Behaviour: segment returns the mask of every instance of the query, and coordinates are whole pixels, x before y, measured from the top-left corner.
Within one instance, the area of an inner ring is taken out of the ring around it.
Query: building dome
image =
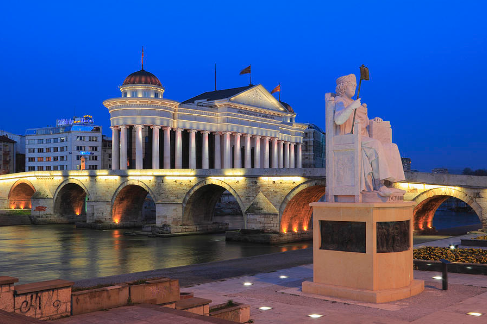
[[[135,72],[131,74],[124,80],[123,85],[142,84],[154,85],[157,86],[162,87],[162,85],[158,78],[153,74],[149,72],[142,69],[139,71]]]

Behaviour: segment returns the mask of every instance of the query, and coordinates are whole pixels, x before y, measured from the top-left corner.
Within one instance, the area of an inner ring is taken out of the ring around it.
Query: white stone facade
[[[103,103],[108,109],[111,117],[112,139],[112,169],[201,169],[256,168],[302,168],[302,148],[303,136],[306,125],[294,122],[296,115],[288,105],[277,100],[261,85],[207,92],[185,101],[179,102],[163,98],[164,89],[157,78],[148,72],[141,70],[130,75],[121,87],[122,97],[107,100]]]

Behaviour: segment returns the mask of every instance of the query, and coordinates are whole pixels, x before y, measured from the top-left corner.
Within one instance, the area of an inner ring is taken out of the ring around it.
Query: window
[[[90,136],[89,139],[89,141],[93,142],[97,142],[98,141],[98,137],[96,136]]]
[[[38,139],[37,142],[37,144],[44,144],[44,140],[42,139]]]
[[[35,153],[35,148],[29,148],[28,151],[28,153]]]
[[[34,145],[35,144],[35,140],[33,139],[29,139],[28,141],[27,139],[27,144],[30,145]]]
[[[65,161],[65,156],[60,156],[59,159],[61,161]]]
[[[63,165],[61,165],[60,167],[59,165],[59,170],[64,170],[65,169]]]
[[[76,157],[76,161],[77,159],[78,161],[81,160],[81,155],[77,155]]]
[[[131,97],[137,97],[137,92],[136,91],[132,91],[131,93]]]
[[[38,157],[37,160],[37,162],[43,162],[44,160],[44,158],[42,157]]]
[[[37,153],[44,153],[44,149],[42,148],[38,148],[37,151]]]
[[[150,97],[150,92],[146,91],[143,91],[143,97]]]
[[[51,148],[46,148],[45,151],[46,153],[50,153],[51,152]]]
[[[89,149],[91,151],[98,151],[98,147],[96,146],[90,146]]]
[[[28,171],[35,171],[35,166],[29,166],[28,169]]]
[[[125,91],[122,92],[122,97],[127,97],[127,92]]]
[[[97,158],[99,157],[94,155],[93,156],[89,156],[89,160],[93,160],[91,161],[96,160],[94,161],[99,160]]]
[[[46,161],[45,159],[46,162],[51,162],[52,158],[50,157],[46,157]]]
[[[51,171],[51,166],[46,166],[46,171]]]
[[[79,141],[84,141],[85,140],[83,136],[77,136],[76,140]]]
[[[97,165],[89,165],[88,168],[90,170],[97,170]]]
[[[83,146],[76,146],[76,150],[79,151],[85,151],[85,148],[87,147]]]
[[[53,141],[53,143],[58,143],[59,141],[59,139],[58,138],[54,138]]]
[[[157,92],[155,92],[154,96],[155,98],[159,98],[159,93]]]
[[[28,160],[28,162],[35,162],[35,157],[29,157]]]
[[[59,157],[55,156],[53,157],[53,161],[58,161],[59,159]]]
[[[37,169],[37,171],[43,171],[44,169],[44,167],[42,166],[38,166]]]
[[[60,152],[64,152],[64,147],[60,147]]]
[[[53,166],[53,170],[58,170],[58,166]]]
[[[50,139],[46,139],[46,144],[50,144],[52,140]]]
[[[110,152],[108,155],[109,160],[110,159],[112,158],[112,154]]]
[[[53,147],[53,152],[58,152],[59,150],[59,148],[57,147]]]
[[[67,138],[65,137],[61,137],[60,140],[60,142],[66,142],[67,140]]]

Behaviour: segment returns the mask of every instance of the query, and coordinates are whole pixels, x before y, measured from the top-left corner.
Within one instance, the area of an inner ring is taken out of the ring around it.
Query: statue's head
[[[345,76],[339,77],[336,81],[337,86],[336,87],[336,91],[335,91],[338,96],[341,96],[350,98],[355,95],[356,85],[356,77],[354,74],[350,74]]]

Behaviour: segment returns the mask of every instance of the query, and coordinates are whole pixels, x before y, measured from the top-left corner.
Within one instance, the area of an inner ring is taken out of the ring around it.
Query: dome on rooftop
[[[133,73],[126,77],[126,78],[123,83],[123,85],[129,85],[142,84],[153,85],[157,86],[162,87],[162,85],[158,78],[153,74],[143,69],[140,69],[142,70]]]

